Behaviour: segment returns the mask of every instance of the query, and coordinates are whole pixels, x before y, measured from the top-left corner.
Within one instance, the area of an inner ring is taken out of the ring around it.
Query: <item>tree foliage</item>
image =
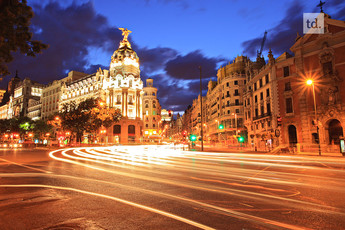
[[[97,131],[102,125],[109,128],[111,124],[120,120],[121,118],[121,113],[119,109],[109,108],[105,106],[101,106],[98,99],[90,98],[83,101],[78,104],[74,101],[69,102],[62,105],[62,110],[58,115],[61,120],[61,126],[63,130],[70,131],[76,134],[77,141],[81,143],[81,138],[84,132],[88,132],[92,133]]]
[[[32,40],[32,34],[30,31],[30,23],[31,19],[34,15],[31,7],[27,5],[26,0],[4,0],[0,2],[0,76],[4,76],[10,74],[8,70],[7,64],[14,60],[13,59],[12,52],[20,51],[24,55],[33,57],[43,49],[48,48],[48,45],[41,43],[41,41]]]

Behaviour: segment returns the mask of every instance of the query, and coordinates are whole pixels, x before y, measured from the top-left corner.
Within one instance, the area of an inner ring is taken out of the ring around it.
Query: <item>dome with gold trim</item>
[[[118,70],[124,71],[125,73],[130,74],[134,74],[136,77],[139,73],[139,58],[136,53],[132,48],[130,43],[128,40],[128,34],[132,32],[127,29],[120,28],[118,29],[122,30],[122,34],[124,37],[122,41],[120,43],[119,47],[113,54],[111,58],[110,69],[111,74],[113,75],[117,74]]]

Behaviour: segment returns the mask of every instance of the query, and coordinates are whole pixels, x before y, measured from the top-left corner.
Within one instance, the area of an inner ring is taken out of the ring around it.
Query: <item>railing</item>
[[[265,113],[258,116],[253,117],[253,120],[257,120],[262,118],[267,117],[272,115],[271,112],[267,112],[269,113]]]

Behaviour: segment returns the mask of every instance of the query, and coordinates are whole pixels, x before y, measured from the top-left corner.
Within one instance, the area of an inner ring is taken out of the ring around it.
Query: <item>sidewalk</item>
[[[283,153],[279,152],[273,153],[265,151],[252,151],[245,147],[233,147],[229,148],[223,147],[214,147],[204,146],[204,152],[212,152],[233,153],[240,153],[261,154],[273,155],[292,156],[300,156],[298,155],[305,156],[319,156],[319,152],[303,152],[287,153]],[[340,152],[321,152],[321,156],[344,157],[345,158]],[[201,147],[199,146],[194,146],[194,150],[197,151],[201,151]],[[191,148],[190,151],[194,151]]]

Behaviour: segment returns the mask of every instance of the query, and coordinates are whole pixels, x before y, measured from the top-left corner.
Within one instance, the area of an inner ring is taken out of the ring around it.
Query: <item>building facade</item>
[[[42,100],[41,119],[46,120],[51,116],[59,112],[59,106],[61,98],[62,92],[61,88],[64,83],[68,83],[74,81],[75,81],[83,77],[87,76],[87,74],[75,71],[69,71],[68,76],[64,78],[59,80],[55,80],[47,85],[43,88],[42,93],[41,102]]]
[[[153,86],[153,79],[149,78],[146,81],[146,87],[143,88],[143,110],[144,134],[144,138],[148,140],[151,139],[155,139],[159,138],[159,134],[161,118],[161,107],[158,99],[157,98],[157,88]]]
[[[29,104],[29,100],[37,102],[39,102],[42,94],[42,90],[44,86],[44,85],[31,80],[27,78],[23,79],[25,80],[19,82],[14,89],[14,94],[10,96],[10,100],[8,106],[8,118],[24,116],[27,116],[28,112]]]
[[[302,37],[297,35],[295,44],[290,48],[295,57],[289,57],[277,64],[276,67],[279,95],[280,116],[282,124],[280,128],[281,134],[281,142],[287,145],[296,146],[303,151],[317,151],[320,143],[321,151],[339,151],[339,139],[344,136],[345,120],[345,92],[341,90],[345,85],[345,25],[343,21],[332,19],[325,13],[325,34],[307,34]],[[311,79],[313,83],[310,86],[306,84],[307,79]],[[315,103],[314,105],[313,90],[315,94]]]
[[[143,130],[143,83],[140,77],[139,58],[136,53],[132,48],[127,38],[130,32],[129,30],[123,28],[123,39],[120,43],[119,48],[112,54],[109,70],[105,70],[99,69],[95,74],[91,74],[74,81],[68,82],[64,82],[61,88],[61,94],[60,109],[63,104],[71,101],[80,102],[88,98],[99,98],[106,103],[109,108],[116,108],[120,110],[123,118],[117,123],[108,128],[104,136],[105,142],[117,143],[140,142]]]

